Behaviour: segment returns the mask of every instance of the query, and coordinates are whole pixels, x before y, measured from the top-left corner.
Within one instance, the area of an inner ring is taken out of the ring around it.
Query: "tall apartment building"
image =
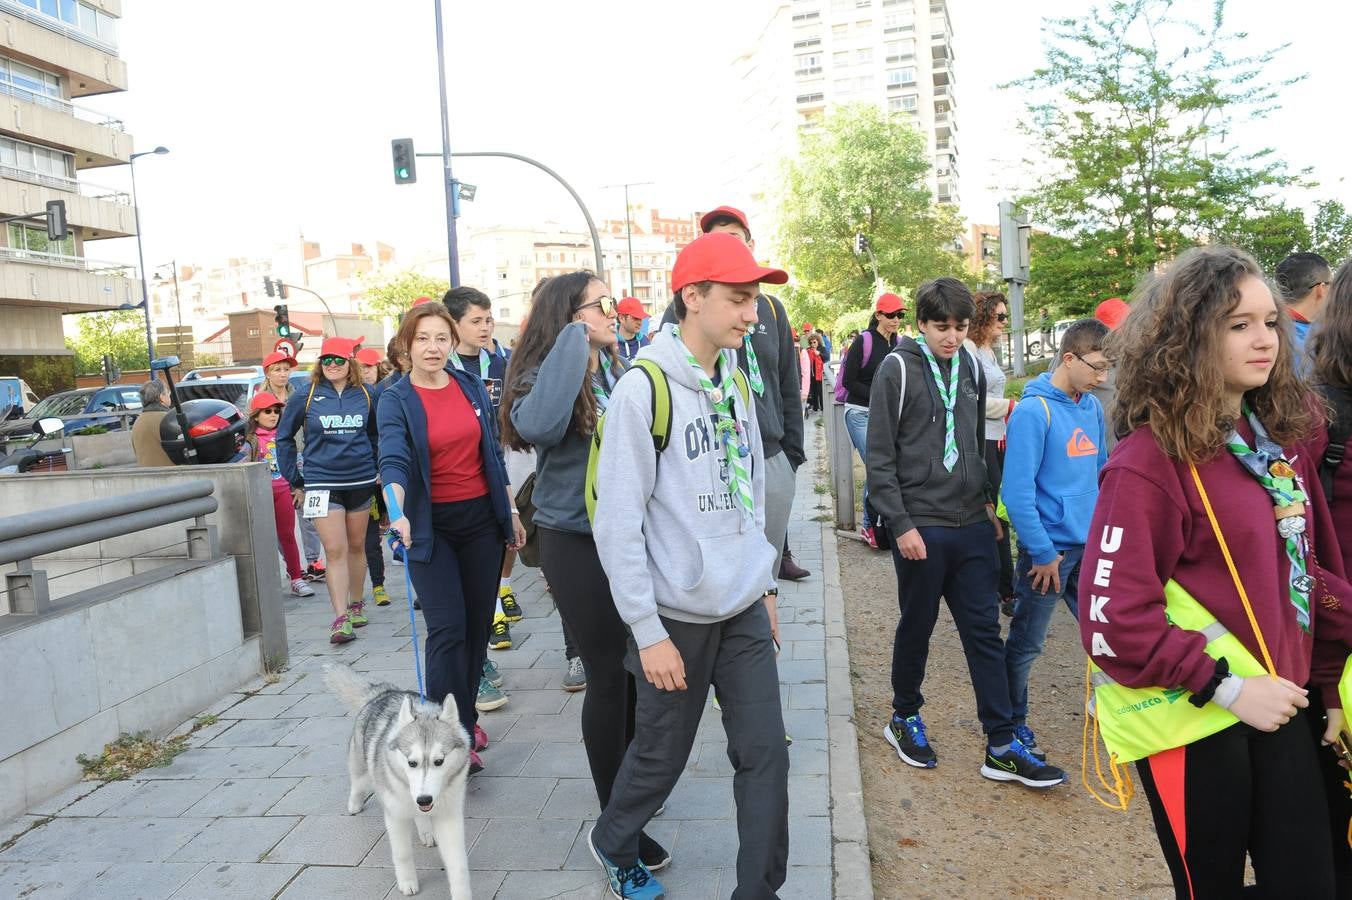
[[[60,242],[49,241],[43,223],[9,222],[0,231],[0,374],[44,373],[39,381],[58,386],[63,379],[52,375],[53,357],[73,385],[73,358],[64,347],[63,314],[108,310],[140,301],[137,283],[127,267],[100,263],[86,255],[98,240],[135,235],[134,212],[127,193],[97,186],[82,177],[86,170],[128,164],[134,144],[120,122],[88,109],[79,101],[85,97],[127,89],[127,66],[118,56],[116,32],[122,0],[0,0],[0,218],[42,213],[48,200],[65,200],[71,236]]]
[[[740,142],[729,161],[725,192],[729,202],[746,202],[754,233],[774,230],[776,187],[782,183],[781,161],[796,155],[800,134],[811,131],[829,108],[846,103],[869,103],[911,122],[926,137],[933,162],[929,185],[938,203],[959,203],[957,129],[953,36],[947,0],[795,0],[777,3],[752,48],[732,63],[737,84],[735,118],[747,139]]]

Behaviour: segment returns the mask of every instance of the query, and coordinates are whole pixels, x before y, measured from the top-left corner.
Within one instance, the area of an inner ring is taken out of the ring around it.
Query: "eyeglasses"
[[[878,315],[890,319],[900,319],[906,310],[900,310],[895,312],[879,312]]]
[[[323,356],[318,360],[322,366],[335,367],[343,365],[348,362],[347,358],[340,356]]]
[[[278,406],[268,407],[260,410],[260,413],[265,413],[277,415],[281,415],[283,411],[283,407],[279,405]]]
[[[592,302],[584,304],[575,311],[579,313],[587,309],[594,307],[600,309],[603,315],[610,316],[614,314],[614,301],[612,297],[604,296]]]
[[[995,317],[998,322],[1002,323],[1006,323],[1010,316],[1006,313],[998,313]]]
[[[1101,365],[1096,365],[1089,363],[1079,354],[1074,353],[1075,358],[1082,362],[1091,369],[1098,375],[1106,375],[1112,368],[1112,363],[1105,363]]]

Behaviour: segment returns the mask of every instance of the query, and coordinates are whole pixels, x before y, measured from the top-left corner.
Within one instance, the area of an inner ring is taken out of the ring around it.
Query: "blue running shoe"
[[[594,858],[607,874],[609,887],[612,896],[618,900],[664,900],[666,893],[641,860],[635,862],[633,866],[621,868],[615,865],[598,850],[593,842],[594,826],[588,834],[588,846]]]
[[[937,756],[927,738],[924,723],[917,713],[899,722],[895,714],[884,730],[884,737],[897,753],[901,760],[911,766],[921,768],[934,768],[937,764]]]
[[[1039,759],[1030,752],[1019,739],[1015,738],[1004,753],[997,755],[988,747],[985,761],[979,773],[990,780],[1017,782],[1033,788],[1049,788],[1063,783],[1066,779],[1064,771]]]
[[[1046,758],[1046,753],[1038,746],[1033,731],[1025,724],[1019,724],[1015,726],[1015,736],[1025,747],[1032,755],[1045,762]]]

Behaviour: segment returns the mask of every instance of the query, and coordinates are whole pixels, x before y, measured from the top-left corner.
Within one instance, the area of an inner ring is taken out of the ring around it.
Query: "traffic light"
[[[265,276],[264,281],[264,287],[267,297],[275,297],[275,292],[273,283],[271,279]]]
[[[854,243],[854,252],[861,255],[870,249],[870,243],[868,237],[862,233],[856,233]]]
[[[289,338],[292,333],[292,329],[289,323],[289,318],[286,304],[279,304],[274,306],[276,327],[276,332],[279,337],[284,338]]]
[[[68,235],[65,200],[53,200],[46,203],[47,232],[49,241],[54,242],[64,241]]]
[[[392,139],[392,154],[395,184],[408,184],[416,182],[416,161],[412,138]]]

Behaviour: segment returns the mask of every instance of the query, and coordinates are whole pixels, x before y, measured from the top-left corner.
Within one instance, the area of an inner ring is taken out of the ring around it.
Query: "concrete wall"
[[[256,638],[245,638],[232,560],[179,561],[154,573],[69,597],[61,610],[0,633],[0,683],[6,686],[5,726],[0,729],[0,822],[77,781],[82,774],[77,755],[99,756],[104,745],[122,734],[149,731],[159,737],[259,673],[262,668]]]
[[[72,451],[72,468],[80,470],[101,469],[136,465],[136,457],[129,430],[121,430],[93,435],[70,435],[69,444]]]
[[[0,478],[0,508],[7,515],[21,515],[26,511],[83,502],[95,498],[112,497],[203,478],[213,481],[219,509],[206,520],[217,528],[221,552],[233,558],[238,583],[238,603],[245,635],[258,635],[263,659],[280,665],[287,661],[286,627],[282,604],[283,590],[289,590],[280,570],[271,491],[265,463],[159,468],[108,469]],[[34,559],[34,568],[47,571],[54,600],[137,573],[146,572],[185,558],[188,520],[85,545]],[[13,566],[0,566],[0,572],[13,570]]]

